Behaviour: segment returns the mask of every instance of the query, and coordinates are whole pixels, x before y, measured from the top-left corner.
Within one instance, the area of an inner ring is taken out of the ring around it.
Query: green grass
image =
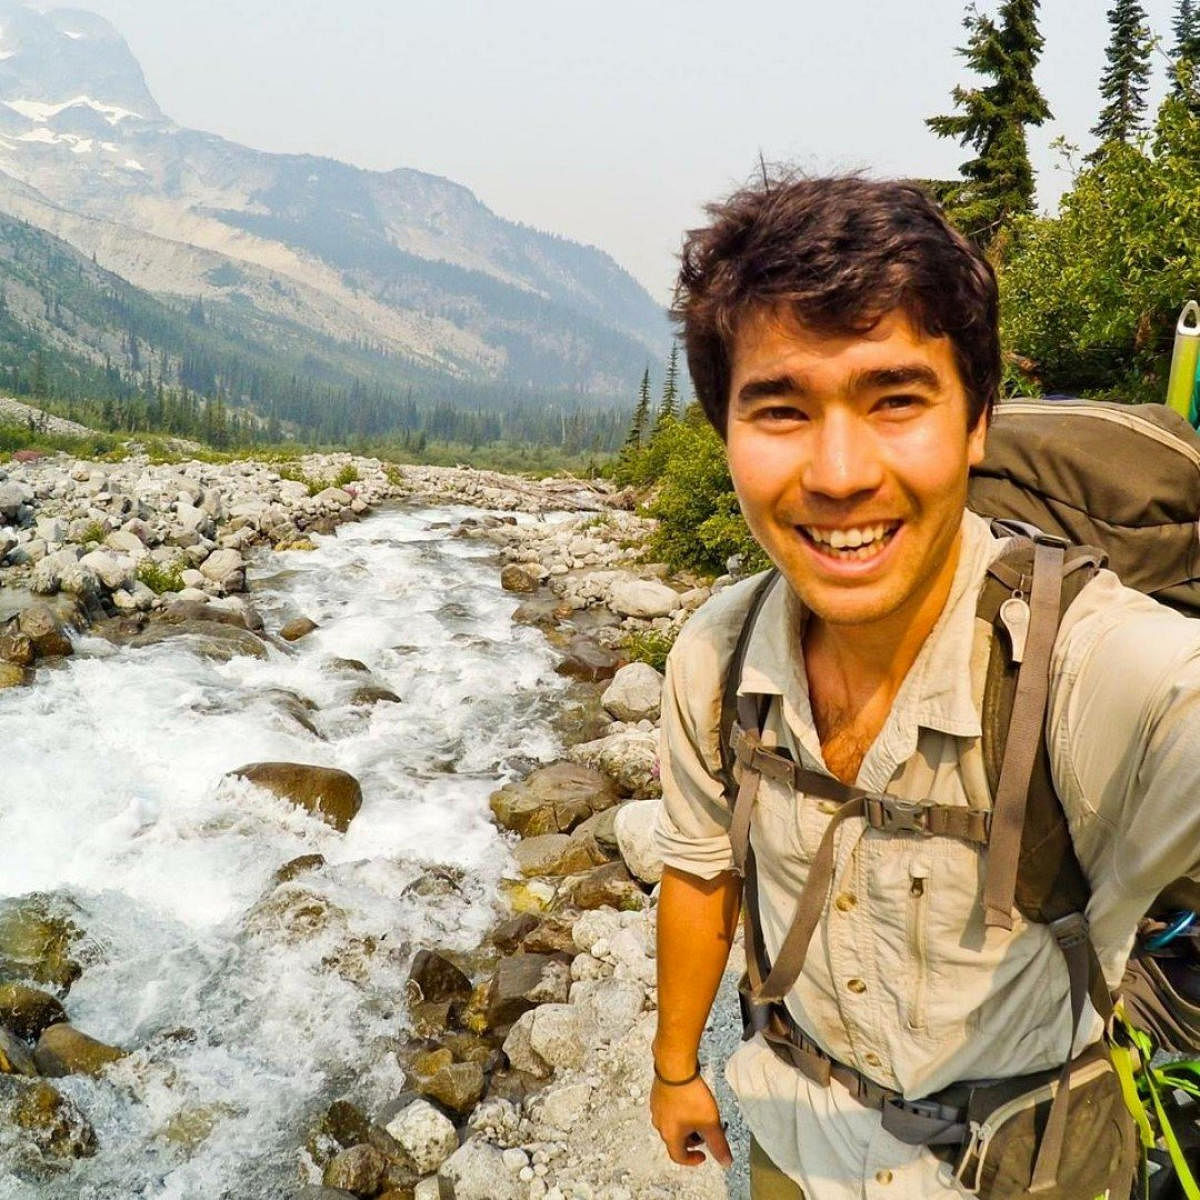
[[[626,637],[623,644],[631,661],[645,662],[661,673],[665,670],[666,660],[677,635],[676,631],[666,632],[654,629],[629,633]]]
[[[103,543],[108,533],[106,526],[98,521],[92,521],[82,532],[80,538],[78,539],[81,544],[85,544],[93,542],[98,543]]]
[[[183,567],[181,561],[177,560],[169,564],[163,564],[149,558],[144,558],[136,570],[136,578],[157,594],[180,591],[185,587],[181,574]]]

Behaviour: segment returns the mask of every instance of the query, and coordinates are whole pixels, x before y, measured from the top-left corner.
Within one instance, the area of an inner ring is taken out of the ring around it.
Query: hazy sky
[[[699,219],[701,206],[750,175],[760,155],[814,169],[863,168],[879,173],[951,177],[965,153],[926,131],[922,118],[948,110],[951,87],[967,78],[954,48],[963,41],[961,0],[591,0],[87,0],[76,5],[108,16],[129,42],[161,107],[176,121],[267,150],[325,154],[370,168],[412,167],[453,178],[502,215],[605,248],[663,301],[668,293],[681,231]],[[1047,43],[1038,76],[1056,119],[1032,135],[1042,203],[1052,205],[1069,179],[1048,143],[1058,135],[1089,148],[1111,0],[1042,0],[1042,27]],[[1142,0],[1155,30],[1168,48],[1174,0]],[[1155,95],[1163,91],[1163,53],[1156,56]]]

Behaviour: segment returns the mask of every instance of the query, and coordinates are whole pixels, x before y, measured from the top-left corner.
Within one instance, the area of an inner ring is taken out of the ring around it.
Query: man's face
[[[900,310],[888,314],[866,335],[819,334],[778,309],[745,319],[734,341],[727,429],[727,454],[736,492],[751,530],[809,610],[828,625],[903,627],[953,578],[969,467],[982,458],[987,422],[968,430],[967,399],[948,338],[923,337]]]

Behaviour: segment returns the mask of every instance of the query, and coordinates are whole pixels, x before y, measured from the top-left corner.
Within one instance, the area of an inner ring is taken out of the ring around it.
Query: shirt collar
[[[918,726],[958,737],[973,738],[981,737],[981,725],[972,682],[972,663],[975,634],[975,612],[983,576],[1005,543],[992,537],[987,521],[968,511],[964,513],[961,553],[946,605],[897,693],[887,725],[895,740],[915,747]],[[778,695],[784,697],[787,706],[805,725],[812,721],[801,641],[807,611],[785,583],[778,580],[765,600],[747,648],[739,694]],[[796,730],[802,736],[816,731]]]

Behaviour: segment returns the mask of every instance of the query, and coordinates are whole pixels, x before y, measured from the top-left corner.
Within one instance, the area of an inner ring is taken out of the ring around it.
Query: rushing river
[[[100,1150],[56,1178],[37,1180],[19,1167],[0,1131],[0,1200],[233,1200],[287,1197],[295,1190],[302,1134],[330,1100],[346,1094],[370,1109],[397,1094],[403,1079],[391,1048],[405,1029],[404,990],[410,946],[430,943],[466,948],[480,940],[508,855],[488,815],[487,796],[502,781],[559,749],[551,721],[563,686],[541,634],[510,622],[515,600],[500,590],[494,558],[483,543],[449,537],[451,524],[475,509],[389,510],[320,541],[317,551],[262,555],[251,573],[252,598],[271,630],[301,613],[320,623],[317,632],[261,661],[241,656],[225,664],[198,657],[180,640],[132,651],[85,635],[64,667],[41,670],[34,688],[0,692],[0,897],[51,891],[76,906],[75,923],[87,933],[74,954],[86,967],[64,1001],[71,1023],[93,1037],[134,1051],[99,1080],[73,1076],[54,1083],[76,1100],[95,1128]],[[258,759],[310,762],[349,770],[363,785],[364,805],[345,835],[224,773]],[[265,899],[281,864],[308,853],[327,861]],[[350,696],[368,680],[400,694],[403,703],[352,704]],[[360,659],[371,678],[334,659]]]

